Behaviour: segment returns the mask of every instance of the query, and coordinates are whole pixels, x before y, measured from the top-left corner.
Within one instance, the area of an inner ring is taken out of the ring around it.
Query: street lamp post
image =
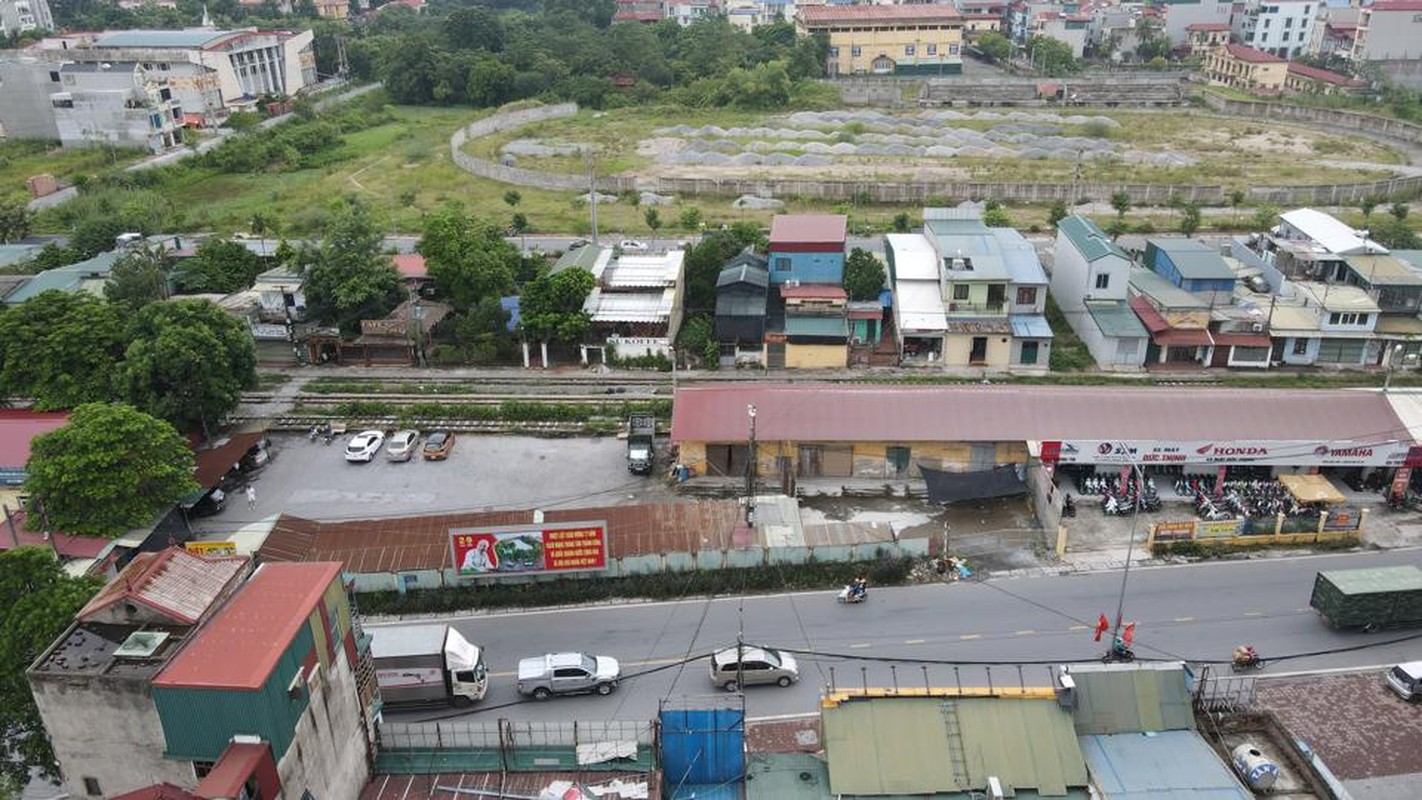
[[[1144,474],[1139,464],[1130,458],[1128,446],[1121,442],[1120,447],[1129,460],[1129,464],[1138,481],[1138,489],[1134,497],[1128,545],[1111,640],[1108,646],[1108,656],[1114,654],[1114,647],[1122,629],[1124,601],[1129,575],[1140,510],[1140,500],[1146,484]]]

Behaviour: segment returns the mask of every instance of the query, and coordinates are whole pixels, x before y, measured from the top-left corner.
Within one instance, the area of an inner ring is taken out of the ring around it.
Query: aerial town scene
[[[1417,800],[1422,792],[1422,0],[0,0],[0,799],[239,800]]]

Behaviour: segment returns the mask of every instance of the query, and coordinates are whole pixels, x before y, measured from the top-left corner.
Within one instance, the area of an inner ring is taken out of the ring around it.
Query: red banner
[[[450,529],[452,563],[461,577],[472,577],[549,572],[597,571],[607,568],[607,547],[606,524],[602,522],[580,522],[552,525],[513,526],[494,528]]]

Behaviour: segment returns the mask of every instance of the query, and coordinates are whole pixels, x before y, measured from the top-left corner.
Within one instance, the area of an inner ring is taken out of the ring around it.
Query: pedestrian
[[[257,497],[254,485],[248,484],[245,489],[246,498],[250,509],[255,509],[257,505]]]

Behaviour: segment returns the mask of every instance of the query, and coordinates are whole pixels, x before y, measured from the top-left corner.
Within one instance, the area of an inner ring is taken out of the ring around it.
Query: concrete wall
[[[944,337],[943,364],[947,366],[966,366],[975,365],[970,362],[973,340],[980,337],[967,334],[949,334]],[[986,339],[986,356],[982,364],[991,367],[1005,367],[1011,363],[1012,351],[1012,337],[1007,334],[988,334],[981,337]]]
[[[157,712],[145,682],[97,678],[31,677],[30,686],[61,768],[63,788],[74,797],[86,797],[84,777],[98,778],[103,795],[111,796],[165,781],[188,788],[195,788],[197,781],[190,763],[162,759],[166,744]]]
[[[357,800],[369,777],[366,728],[360,706],[354,673],[347,659],[345,648],[338,646],[330,669],[323,671],[320,692],[313,690],[308,708],[297,724],[292,744],[277,761],[285,798],[300,798],[304,790],[310,790],[315,796],[332,800]]]
[[[17,59],[0,59],[0,126],[7,137],[18,139],[37,139],[58,141],[60,137],[49,95],[62,89],[60,84],[51,80],[50,73],[59,69],[59,65],[31,58],[26,57]]]

